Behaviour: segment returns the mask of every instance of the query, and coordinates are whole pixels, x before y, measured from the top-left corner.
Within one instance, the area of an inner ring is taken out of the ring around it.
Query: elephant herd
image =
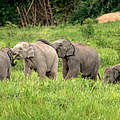
[[[14,61],[17,59],[24,59],[24,71],[25,79],[28,74],[31,78],[31,74],[32,70],[33,70],[38,73],[39,78],[44,80],[46,76],[50,78],[51,79],[56,79],[58,70],[58,58],[62,58],[62,70],[63,78],[66,80],[75,77],[77,77],[80,73],[84,79],[85,78],[87,77],[94,80],[95,81],[97,80],[97,76],[101,79],[99,74],[98,72],[100,64],[100,59],[96,50],[87,45],[85,45],[81,43],[71,43],[69,40],[65,39],[59,39],[52,43],[48,42],[47,40],[41,39],[33,43],[27,42],[21,42],[17,44],[12,48],[5,48],[1,49],[0,54],[0,80],[7,79],[7,77],[10,81],[11,65],[14,66],[18,63]],[[116,83],[120,81],[120,64],[117,64],[117,65],[110,67],[107,68],[104,73],[103,79],[104,83]]]

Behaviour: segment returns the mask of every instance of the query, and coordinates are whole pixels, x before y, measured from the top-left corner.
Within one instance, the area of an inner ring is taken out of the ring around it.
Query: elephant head
[[[14,54],[12,50],[10,48],[7,52],[8,55],[10,59],[11,65],[14,66],[17,64],[17,61],[13,61],[16,59],[13,58]]]
[[[2,51],[6,53],[8,56],[10,60],[11,65],[14,66],[18,63],[15,61],[14,63],[14,57],[13,59],[14,54],[12,50],[9,48],[2,48]]]
[[[17,44],[12,48],[12,50],[15,56],[15,59],[24,59],[32,57],[34,57],[34,51],[33,47],[30,43],[26,42],[21,42]]]
[[[113,68],[107,68],[105,71],[103,78],[104,83],[117,83],[119,79],[120,75],[120,73],[117,69]]]
[[[69,40],[65,39],[60,39],[56,41],[52,44],[56,50],[58,55],[58,57],[63,58],[71,56],[74,56],[75,52],[75,47],[74,46]]]

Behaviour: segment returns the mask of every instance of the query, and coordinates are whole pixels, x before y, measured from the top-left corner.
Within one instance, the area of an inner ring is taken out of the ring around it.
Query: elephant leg
[[[42,67],[42,68],[41,67],[39,67],[36,69],[36,72],[37,72],[40,79],[45,79],[46,76],[46,69]],[[42,69],[43,68],[43,69]]]
[[[78,77],[76,76],[80,74],[79,69],[71,69],[73,70],[69,70],[65,78],[65,80],[69,79],[73,77]]]
[[[24,70],[25,80],[28,74],[29,75],[31,80],[31,71],[32,71],[26,62],[24,64]]]
[[[4,77],[0,76],[0,81],[4,80]]]
[[[7,72],[7,77],[10,81],[10,67]]]
[[[55,79],[57,75],[54,73],[50,72],[46,72],[46,76],[50,78],[51,79]]]
[[[25,80],[27,77],[28,74],[31,80],[31,71],[33,71],[29,68],[25,68],[24,70]]]
[[[0,81],[1,81],[7,78],[7,69],[5,68],[1,68],[0,73]]]
[[[5,71],[1,72],[0,73],[0,81],[4,80],[6,78],[5,73]]]
[[[51,69],[49,73],[49,76],[47,76],[51,79],[57,79],[58,66],[58,59],[55,59],[54,62],[54,64],[53,64]]]
[[[68,64],[66,59],[62,59],[62,70],[63,78],[65,79],[66,76],[68,72],[69,68],[67,64]]]
[[[93,75],[95,76],[91,76],[90,79],[94,79],[92,80],[97,81],[97,75]]]
[[[95,81],[97,81],[97,78],[99,66],[96,64],[94,68],[92,68],[94,69],[90,71],[93,71],[91,73],[91,77],[89,77]]]
[[[80,72],[80,65],[78,64],[77,63],[75,60],[71,59],[68,60],[68,65],[69,69],[67,74],[65,78],[66,79],[68,79],[73,77],[77,77],[78,74],[79,76]]]
[[[39,71],[38,74],[39,78],[43,80],[43,78],[44,80],[46,76],[46,72]]]
[[[46,76],[50,78],[51,79],[56,79],[57,77],[57,71],[56,73],[57,70],[54,71],[46,72]]]
[[[10,81],[10,78],[8,74],[8,72],[9,72],[7,68],[3,71],[3,77],[4,75],[3,80],[8,78]]]

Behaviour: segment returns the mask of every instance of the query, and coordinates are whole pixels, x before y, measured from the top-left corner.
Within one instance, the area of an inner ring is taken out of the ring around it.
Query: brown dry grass
[[[113,21],[120,20],[120,12],[114,12],[116,13],[111,13],[105,14],[97,18],[98,22],[99,23],[112,22]]]

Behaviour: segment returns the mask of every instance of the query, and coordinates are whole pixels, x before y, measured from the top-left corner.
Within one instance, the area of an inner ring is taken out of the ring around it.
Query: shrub
[[[94,35],[94,30],[93,25],[94,21],[91,19],[90,18],[86,19],[83,23],[83,24],[81,28],[82,35],[83,37],[88,39]]]

